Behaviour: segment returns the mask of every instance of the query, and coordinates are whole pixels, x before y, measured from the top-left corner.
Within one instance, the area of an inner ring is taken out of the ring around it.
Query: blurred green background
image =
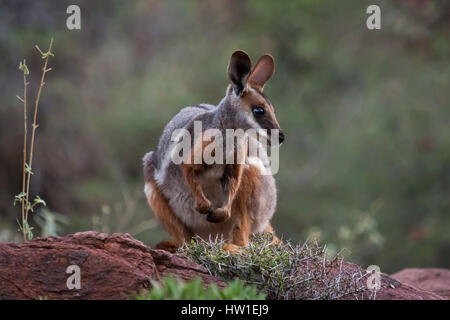
[[[407,267],[450,267],[450,1],[405,0],[401,1],[260,1],[1,1],[0,7],[0,241],[21,241],[15,220],[21,209],[12,206],[14,195],[21,191],[22,106],[14,96],[22,92],[22,76],[17,67],[20,60],[26,57],[31,73],[30,100],[34,98],[39,82],[41,59],[33,45],[47,48],[51,35],[55,38],[54,53],[41,102],[31,191],[47,201],[48,209],[34,214],[35,235],[64,234],[87,230],[128,233],[152,246],[167,235],[154,219],[144,197],[141,157],[150,150],[154,150],[164,125],[183,106],[201,102],[218,103],[223,96],[228,82],[225,71],[231,53],[238,48],[247,51],[254,61],[266,51],[275,57],[277,71],[264,90],[275,105],[278,119],[288,138],[280,151],[280,170],[276,177],[279,189],[278,209],[273,220],[277,233],[296,242],[315,236],[333,252],[344,247],[349,260],[363,265],[378,264],[387,273]],[[77,3],[81,8],[82,29],[71,31],[66,28],[66,6]],[[371,31],[366,28],[366,9],[371,3],[381,6],[382,29]]]

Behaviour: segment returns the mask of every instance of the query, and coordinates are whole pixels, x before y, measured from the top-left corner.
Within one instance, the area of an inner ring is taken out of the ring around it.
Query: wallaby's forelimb
[[[186,182],[192,191],[194,199],[194,206],[197,211],[202,214],[209,214],[212,212],[211,203],[207,198],[204,193],[198,178],[199,172],[203,169],[203,165],[193,164],[183,164],[181,165],[184,178]]]
[[[226,220],[231,217],[231,208],[237,192],[241,183],[242,175],[244,169],[244,165],[240,164],[229,164],[225,166],[224,174],[222,179],[224,190],[227,194],[227,200],[225,204],[220,208],[218,208],[212,212],[212,214],[208,215],[207,220],[211,222],[221,222]]]
[[[185,181],[191,190],[193,194],[194,200],[194,206],[195,210],[202,214],[210,214],[212,211],[211,202],[205,195],[199,180],[199,175],[204,169],[204,163],[196,163],[195,155],[200,152],[201,156],[204,147],[208,142],[201,138],[196,141],[193,148],[190,153],[190,163],[182,163],[181,168]]]
[[[224,172],[221,180],[224,191],[226,193],[227,197],[226,203],[222,205],[222,207],[215,209],[212,214],[208,214],[207,220],[211,222],[222,222],[228,220],[231,216],[231,211],[232,205],[238,190],[240,187],[243,173],[244,169],[245,157],[247,153],[248,147],[246,140],[242,141],[241,142],[238,138],[238,142],[235,146],[234,160],[233,164],[225,164]]]

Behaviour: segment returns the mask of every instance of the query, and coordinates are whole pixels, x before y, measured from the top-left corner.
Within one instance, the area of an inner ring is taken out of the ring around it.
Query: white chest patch
[[[150,183],[146,183],[144,189],[145,194],[148,200],[152,195],[153,189]]]
[[[260,172],[260,173],[265,172],[266,169],[264,165],[262,160],[259,157],[253,156],[247,158],[248,164],[248,165],[256,167]]]

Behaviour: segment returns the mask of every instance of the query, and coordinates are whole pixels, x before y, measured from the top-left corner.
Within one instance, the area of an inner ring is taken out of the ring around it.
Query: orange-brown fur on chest
[[[224,237],[227,239],[229,244],[226,248],[230,250],[235,250],[234,246],[247,246],[251,232],[252,217],[250,213],[251,209],[251,199],[258,195],[261,186],[260,173],[256,167],[248,166],[243,170],[238,190],[231,206],[231,213],[230,220],[221,224],[211,223],[211,230],[204,230],[202,234],[214,233],[222,232]],[[195,234],[189,230],[175,214],[170,206],[168,200],[159,189],[153,178],[148,181],[151,185],[152,190],[151,195],[147,198],[150,206],[159,220],[165,227],[169,234],[173,236],[173,240],[164,240],[156,246],[158,248],[174,252],[184,241],[188,241]],[[265,231],[272,232],[270,224]]]

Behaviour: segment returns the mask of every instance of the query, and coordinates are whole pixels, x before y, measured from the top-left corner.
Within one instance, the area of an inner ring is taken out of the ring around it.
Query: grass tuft
[[[343,268],[343,260],[340,254],[331,259],[327,259],[327,252],[326,247],[319,246],[316,241],[308,241],[303,244],[294,246],[288,241],[281,243],[274,243],[272,234],[253,236],[248,246],[235,253],[222,250],[224,241],[219,239],[206,241],[200,238],[195,238],[179,250],[207,269],[211,275],[221,278],[225,281],[231,281],[235,279],[240,279],[248,285],[254,285],[260,292],[264,292],[268,299],[284,300],[301,299],[313,300],[330,299],[355,299],[367,297],[367,289],[363,280],[365,275],[359,270],[349,272],[350,268]]]

